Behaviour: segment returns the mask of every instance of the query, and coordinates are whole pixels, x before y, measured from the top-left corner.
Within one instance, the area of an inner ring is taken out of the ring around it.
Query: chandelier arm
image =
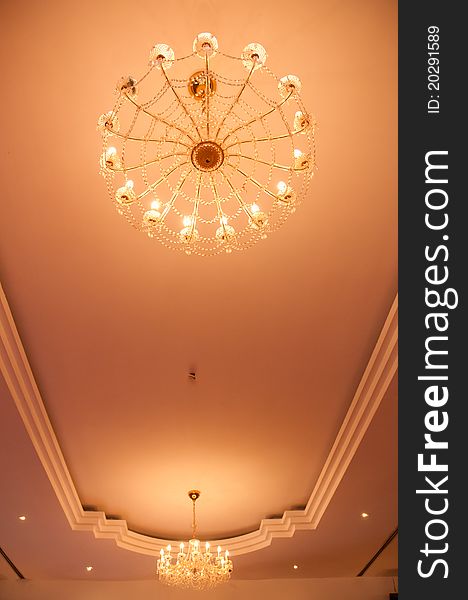
[[[174,94],[178,101],[180,105],[193,124],[200,140],[202,140],[202,138],[198,128],[192,116],[185,105],[182,101],[172,84],[168,77],[163,65],[161,61],[161,70],[170,88]]]
[[[237,96],[233,102],[230,108],[224,115],[218,127],[217,131],[215,135],[215,141],[219,140],[218,139],[218,135],[225,120],[231,113],[235,106],[239,100],[249,81],[256,65],[256,58],[253,58],[253,63],[249,73],[240,90]]]
[[[210,177],[210,181],[217,208],[218,217],[223,227],[224,232],[225,230],[225,225],[222,219],[224,215],[224,213],[222,209],[221,203],[218,192],[217,187],[215,183],[212,174]]]
[[[195,51],[191,51],[193,52],[189,54],[178,58],[173,61],[174,62],[179,62],[187,59],[196,56],[197,53]]]
[[[192,524],[192,538],[195,539],[196,537],[196,532],[197,528],[196,521],[196,511],[195,504],[196,500],[192,500],[193,505]]]
[[[174,205],[176,200],[179,195],[181,189],[190,174],[189,170],[183,177],[180,181],[170,200],[165,207],[160,218],[160,222],[163,222],[165,218]]]
[[[206,108],[206,120],[207,134],[207,138],[210,139],[210,122],[209,105],[209,101],[211,93],[211,89],[209,75],[209,59],[207,51],[205,54],[205,77],[206,81],[205,86]]]
[[[187,152],[181,153],[175,153],[171,153],[160,156],[154,160],[146,161],[143,163],[129,167],[127,166],[124,168],[109,168],[113,172],[124,172],[139,169],[158,162],[165,158],[169,158],[175,156],[187,156]]]
[[[186,131],[182,129],[178,126],[174,124],[167,121],[161,117],[152,113],[139,105],[129,96],[125,94],[126,98],[137,108],[149,116],[163,123],[171,128],[175,128],[186,136],[194,143],[196,142],[191,135]]]
[[[146,190],[137,196],[138,201],[143,198],[150,193],[155,189],[162,183],[166,181],[167,177],[180,167],[188,163],[188,161],[181,163],[176,165],[162,176],[158,180],[152,184],[148,186]]]
[[[198,214],[198,208],[200,200],[201,183],[201,179],[202,175],[201,176],[201,172],[198,176],[197,184],[196,197],[193,212],[192,212],[190,237],[189,238],[189,242],[191,242],[193,237],[195,228],[196,226],[196,222]],[[195,500],[193,500],[194,520],[195,518]],[[194,526],[196,530],[196,523]]]
[[[224,175],[226,180],[232,191],[236,197],[240,205],[249,218],[253,220],[253,215],[248,207],[242,199],[240,195],[236,189],[234,187],[229,178],[225,173]],[[225,163],[229,165],[227,166],[233,166],[228,163]],[[232,167],[237,170],[239,170],[235,167]]]
[[[300,170],[302,169],[294,169],[293,167],[289,166],[282,165],[277,163],[273,163],[256,158],[241,154],[231,154],[230,157],[238,157],[247,159],[276,168],[283,170],[289,171],[293,171]]]
[[[125,135],[115,131],[110,128],[106,125],[106,129],[115,136],[123,138],[127,140],[142,142],[146,143],[147,142],[164,143],[168,142],[169,143],[179,144],[187,148],[192,148],[192,146],[182,141],[168,138],[162,138],[158,139],[152,138],[142,138],[130,136]]]
[[[218,218],[222,227],[224,236],[227,236],[226,226],[224,218],[224,212],[223,212],[217,188],[213,179],[212,174],[210,177],[212,190],[214,195],[217,208]]]
[[[301,133],[307,129],[307,126],[300,129],[292,131],[288,133],[279,135],[278,136],[259,138],[242,140],[238,140],[237,142],[232,143],[224,148],[225,151],[234,146],[238,144],[249,143],[253,141],[257,142],[270,141],[275,141],[280,139],[291,138],[295,135]]]
[[[252,182],[255,185],[262,190],[276,201],[278,199],[276,195],[251,176],[250,176],[243,171],[239,168],[227,162],[226,164],[230,167],[237,171],[242,175],[247,178],[247,180]],[[229,184],[229,179],[228,182]]]
[[[242,57],[238,56],[230,55],[219,50],[218,49],[218,54],[227,58],[232,59],[233,59],[240,62],[243,61]]]
[[[150,67],[142,77],[138,80],[137,80],[136,84],[137,86],[140,85],[143,80],[150,74],[154,67],[154,65],[151,65]]]
[[[269,110],[261,115],[256,117],[249,122],[243,123],[227,134],[220,144],[222,144],[233,134],[237,131],[252,124],[257,121],[259,121],[266,117],[287,102],[294,92],[291,91],[285,99],[278,104],[273,107]]]

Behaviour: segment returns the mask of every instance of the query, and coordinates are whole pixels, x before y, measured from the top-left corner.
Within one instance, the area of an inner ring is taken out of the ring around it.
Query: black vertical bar
[[[399,593],[402,600],[425,599],[448,599],[462,597],[466,554],[462,541],[466,534],[466,499],[462,492],[462,483],[466,476],[466,428],[463,412],[468,399],[462,380],[466,351],[466,293],[466,221],[467,193],[462,183],[467,152],[461,142],[467,134],[465,98],[462,89],[466,87],[466,26],[462,12],[462,2],[427,0],[423,2],[399,2],[399,260],[399,389],[400,405],[399,428],[400,459],[399,524]],[[430,434],[432,440],[448,444],[448,448],[425,449],[425,434]],[[429,471],[427,465],[432,460],[448,471]],[[446,402],[439,396],[445,387],[448,394]],[[421,377],[448,377],[446,379],[417,379]],[[438,354],[428,354],[428,349],[445,352]],[[439,166],[426,172],[429,163]],[[418,468],[418,455],[422,455],[422,464]],[[426,390],[434,385],[432,396]]]

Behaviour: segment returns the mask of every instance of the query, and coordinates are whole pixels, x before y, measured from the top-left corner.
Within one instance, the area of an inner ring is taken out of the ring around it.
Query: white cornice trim
[[[130,531],[125,520],[108,520],[103,512],[83,510],[82,506],[55,434],[47,414],[2,287],[0,287],[0,367],[12,397],[20,414],[30,438],[72,529],[92,531],[96,538],[114,539],[118,546],[139,553],[156,556],[162,548],[172,541],[147,536]],[[398,311],[398,295],[393,303],[372,354],[350,406],[305,509],[285,511],[282,517],[262,520],[257,530],[237,537],[213,541],[214,546],[219,544],[228,549],[233,556],[252,552],[270,545],[274,537],[292,537],[296,530],[312,530],[316,528],[347,469],[397,369]]]

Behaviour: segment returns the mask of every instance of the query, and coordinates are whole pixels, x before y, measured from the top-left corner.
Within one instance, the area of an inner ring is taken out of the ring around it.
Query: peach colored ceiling
[[[351,0],[334,2],[226,2],[180,0],[163,5],[149,1],[104,3],[20,2],[2,5],[2,21],[9,24],[0,41],[6,61],[3,75],[8,84],[0,116],[4,142],[1,149],[3,197],[0,236],[2,282],[44,402],[82,503],[124,518],[133,530],[163,537],[187,537],[191,511],[184,493],[194,485],[204,491],[199,506],[200,535],[223,538],[255,530],[262,518],[305,506],[360,380],[396,292],[397,74],[396,2]],[[111,106],[115,81],[123,74],[141,72],[153,42],[168,42],[179,55],[189,51],[195,34],[211,30],[227,52],[236,54],[250,41],[260,41],[268,51],[270,68],[279,75],[293,72],[302,79],[304,102],[318,118],[318,167],[308,198],[283,229],[245,254],[205,259],[175,255],[130,228],[115,213],[98,172],[99,137],[95,130],[96,117]],[[395,522],[394,493],[378,496]],[[384,541],[391,528],[381,523],[374,535]],[[188,382],[187,371],[197,368],[197,383]],[[300,544],[295,538],[272,545]]]

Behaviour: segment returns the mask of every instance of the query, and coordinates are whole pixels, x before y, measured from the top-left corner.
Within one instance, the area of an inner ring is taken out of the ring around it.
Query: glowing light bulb
[[[254,203],[254,204],[251,205],[251,210],[253,214],[260,212],[260,209],[258,205]]]
[[[161,557],[165,556],[164,555],[164,549],[161,548],[160,553]]]
[[[293,565],[293,567],[296,571],[298,569],[298,565],[294,564],[296,565]]]
[[[134,182],[131,180],[127,180],[126,184],[125,185],[127,188],[132,189],[133,189],[134,185]]]
[[[305,115],[301,111],[297,111],[295,114],[294,123],[294,128],[299,132],[304,135],[309,127],[310,121],[309,117]]]
[[[171,552],[171,546],[169,543],[166,548],[169,553]]]
[[[227,225],[228,221],[227,217],[225,216],[224,215],[221,219],[221,223],[225,225]]]
[[[189,227],[192,223],[192,218],[189,216],[184,216],[183,219],[183,223],[184,227]]]
[[[103,154],[101,158],[101,166],[105,169],[115,170],[119,170],[121,165],[118,156],[117,151],[115,147],[108,147]]]
[[[183,552],[184,548],[184,544],[183,541],[180,545],[180,552]]]
[[[18,520],[24,521],[26,520],[26,516],[24,515],[22,515],[18,517],[20,519]]]
[[[217,549],[218,556],[220,555],[221,551],[221,546],[218,546]]]
[[[229,555],[229,551],[227,550],[226,549],[225,554],[226,559],[227,559]]]
[[[302,151],[296,148],[295,150],[294,148],[294,156],[295,158],[299,158],[303,155]]]
[[[287,188],[287,184],[283,181],[279,181],[277,184],[278,193],[283,194],[286,192]]]
[[[206,551],[208,552],[210,548],[210,544],[211,543],[207,542],[205,544]]]
[[[151,209],[158,210],[160,210],[159,209],[161,205],[160,201],[155,199],[155,200],[152,201],[150,207],[151,205]]]
[[[88,572],[92,571],[93,567],[91,566],[86,566],[86,569]]]

